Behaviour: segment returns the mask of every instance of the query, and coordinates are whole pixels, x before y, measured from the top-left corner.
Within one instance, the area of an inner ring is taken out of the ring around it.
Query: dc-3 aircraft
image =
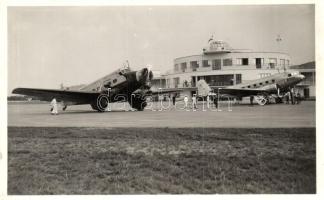
[[[205,96],[230,97],[241,99],[243,97],[249,96],[253,96],[259,105],[264,105],[268,103],[270,98],[274,98],[277,103],[282,102],[282,98],[284,94],[289,91],[292,92],[295,85],[302,81],[305,77],[297,71],[292,72],[285,72],[279,73],[262,78],[246,82],[232,86],[224,87],[222,88],[218,87],[210,86],[203,80],[199,80],[197,83],[198,92],[198,96]]]
[[[128,101],[132,108],[142,111],[147,104],[146,101],[146,96],[176,91],[179,90],[168,90],[168,89],[156,91],[151,91],[148,83],[153,79],[153,72],[147,68],[144,68],[138,71],[131,71],[129,66],[117,70],[108,75],[78,89],[70,90],[68,88],[57,90],[59,89],[47,89],[25,88],[16,88],[11,93],[27,95],[45,101],[50,101],[54,98],[58,101],[62,103],[64,111],[70,105],[90,104],[93,109],[103,113],[108,106],[109,103],[125,101]]]

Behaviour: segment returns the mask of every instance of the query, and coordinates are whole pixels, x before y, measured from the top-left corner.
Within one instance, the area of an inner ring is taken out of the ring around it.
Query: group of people
[[[197,108],[197,98],[195,93],[192,98],[192,107],[194,110],[194,112]],[[184,109],[187,109],[188,111],[189,105],[188,107],[189,99],[187,95],[185,95],[184,100],[184,106],[185,104]]]
[[[291,91],[287,92],[284,96],[286,104],[289,104],[291,102],[292,105],[296,104],[300,104],[301,100],[301,96],[299,92],[295,93],[296,92],[289,92]]]
[[[197,108],[197,98],[196,94],[193,94],[192,99],[192,108],[195,112]],[[189,99],[187,95],[185,95],[184,98],[184,109],[188,110],[189,106]],[[218,98],[214,96],[213,101],[213,102],[215,106],[215,108],[218,108]],[[210,102],[210,98],[211,97],[207,96],[207,103],[209,106]],[[175,95],[173,98],[173,105],[175,105]]]

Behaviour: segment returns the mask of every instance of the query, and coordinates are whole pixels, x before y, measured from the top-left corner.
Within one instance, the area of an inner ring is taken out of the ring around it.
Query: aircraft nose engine
[[[140,75],[142,75],[142,79],[146,79],[146,78],[148,75],[148,69],[147,68],[143,68],[142,70],[142,74]]]
[[[152,80],[154,76],[152,71],[150,69],[149,74],[149,76],[148,77],[150,82]]]
[[[144,68],[142,69],[138,71],[137,70],[136,77],[137,81],[140,82],[145,83],[152,80],[153,78],[153,72],[147,68]]]
[[[136,79],[138,82],[142,82],[145,81],[147,76],[148,72],[147,68],[144,68],[136,72]]]

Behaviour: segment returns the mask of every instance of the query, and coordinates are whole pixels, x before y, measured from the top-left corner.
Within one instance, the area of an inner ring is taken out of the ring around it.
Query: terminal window
[[[203,63],[203,67],[209,67],[210,66],[208,62],[208,60],[203,60],[202,65]]]
[[[179,68],[178,64],[175,64],[174,66],[174,70],[177,71],[179,70]]]
[[[242,74],[236,74],[236,84],[240,84],[242,81]]]
[[[191,69],[194,71],[196,71],[197,67],[198,69],[199,67],[198,61],[191,61],[190,64]]]
[[[237,61],[237,65],[248,65],[249,63],[249,62],[248,58],[238,58]]]
[[[174,87],[177,88],[179,84],[179,81],[180,83],[179,77],[177,77],[173,79],[174,83]]]
[[[271,73],[261,73],[259,74],[260,78],[266,77],[271,75]]]
[[[185,71],[187,68],[187,63],[181,63],[181,68],[182,72],[186,72]]]
[[[263,58],[256,58],[255,62],[257,70],[258,69],[260,69],[263,64],[264,60]]]
[[[232,59],[224,59],[223,62],[223,66],[232,66]]]
[[[242,58],[242,65],[249,65],[249,61],[248,58]]]
[[[216,60],[212,60],[212,69],[215,70],[220,70],[221,68],[221,59],[214,59]]]
[[[275,58],[270,58],[269,61],[269,65],[271,69],[275,68],[276,65],[277,67],[277,59]]]

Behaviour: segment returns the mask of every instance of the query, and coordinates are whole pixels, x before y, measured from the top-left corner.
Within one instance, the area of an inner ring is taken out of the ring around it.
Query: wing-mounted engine
[[[262,94],[255,97],[256,100],[259,105],[264,105],[270,102],[269,98],[273,98],[277,104],[282,102],[282,98],[284,95],[285,89],[279,86],[281,85],[277,84],[270,84],[272,85],[267,85],[262,88],[264,89],[270,93],[272,93],[272,95],[270,96],[267,94]]]

